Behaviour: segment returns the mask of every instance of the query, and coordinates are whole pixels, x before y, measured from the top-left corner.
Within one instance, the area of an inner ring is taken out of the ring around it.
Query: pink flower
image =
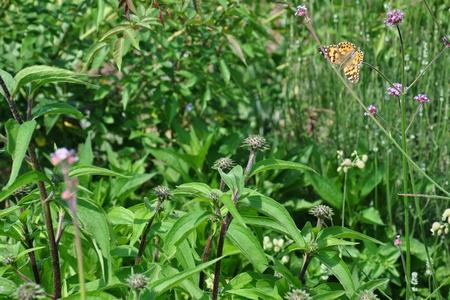
[[[402,84],[398,83],[394,83],[392,86],[387,89],[387,93],[391,96],[394,96],[399,97],[401,94],[403,89]]]
[[[430,101],[426,94],[418,94],[418,95],[414,97],[414,101],[415,100],[420,103],[426,103]]]
[[[386,26],[391,26],[399,24],[403,21],[404,17],[404,13],[401,10],[395,9],[394,10],[388,11],[385,19],[384,22]]]
[[[71,165],[77,161],[78,161],[78,158],[75,154],[74,150],[69,150],[66,148],[60,148],[55,151],[55,152],[51,154],[51,163],[55,166],[56,166],[62,162],[65,161],[70,165]]]
[[[296,9],[295,16],[306,17],[307,17],[308,13],[308,11],[306,7],[307,6],[302,5],[298,5]]]
[[[367,111],[369,112],[365,112],[364,115],[369,116],[367,115],[372,115],[372,116],[376,115],[377,111],[377,110],[376,106],[372,105],[370,105],[367,107]]]
[[[397,235],[395,240],[394,241],[394,245],[398,247],[401,245],[400,235]]]
[[[67,189],[63,191],[61,195],[61,198],[65,200],[68,200],[72,199],[73,195],[73,193],[68,189]]]

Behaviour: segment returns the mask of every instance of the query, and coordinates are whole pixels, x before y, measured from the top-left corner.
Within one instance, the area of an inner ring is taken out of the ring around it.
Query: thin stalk
[[[203,263],[207,262],[209,259],[210,250],[212,243],[212,239],[214,235],[214,231],[211,227],[210,229],[206,243],[203,251],[202,260]],[[203,290],[204,289],[205,281],[205,274],[204,272],[200,272],[199,279],[199,288]]]
[[[307,268],[310,262],[310,257],[308,253],[305,253],[303,259],[303,264],[299,274],[299,278],[303,284],[306,282],[305,277],[305,273],[306,275]]]
[[[437,195],[417,194],[398,194],[398,196],[407,197],[427,198],[434,199],[450,200],[450,197],[441,196]]]
[[[406,129],[406,133],[408,132],[414,121],[417,115],[417,114],[422,108],[423,107],[421,103],[417,108],[412,117],[411,120]]]
[[[379,70],[379,69],[372,65],[366,62],[364,62],[362,63],[368,66],[378,73],[378,74],[392,86],[393,85],[392,81],[389,80],[386,75]]]
[[[51,258],[54,294],[53,298],[58,300],[61,296],[61,278],[59,256],[57,244],[55,238],[50,207],[50,203],[46,201],[48,194],[44,182],[38,181],[37,183],[40,196],[40,202],[42,207],[47,234]],[[10,93],[2,77],[0,75],[0,85],[4,92],[4,94],[11,112],[14,118],[19,124],[23,124],[23,119],[19,113]],[[32,167],[33,170],[37,171],[41,171],[41,168],[36,156],[34,143],[31,140],[28,149]]]
[[[411,88],[425,73],[430,66],[442,55],[447,48],[447,47],[443,46],[445,47],[432,59],[418,75],[413,81],[405,90],[405,92]]]
[[[75,247],[77,258],[79,284],[80,300],[86,300],[86,293],[84,273],[83,258],[83,253],[81,240],[80,229],[76,211],[76,199],[71,199],[69,205],[71,213],[74,226],[75,243]]]
[[[410,298],[412,294],[410,283],[411,263],[411,251],[410,235],[409,212],[409,204],[405,197],[403,200],[404,210],[404,228],[405,232],[406,254],[406,259],[405,272],[407,291],[407,298]],[[407,147],[406,134],[407,123],[406,116],[406,101],[404,93],[400,94],[401,108],[401,118],[402,140],[402,150],[406,153],[408,153]],[[405,67],[405,56],[403,39],[400,28],[397,24],[397,29],[400,41],[400,48],[402,59],[402,86],[406,86]],[[405,156],[403,156],[402,160],[403,188],[405,194],[408,190],[409,180],[409,169],[408,162]]]
[[[139,247],[138,253],[135,259],[135,265],[136,265],[140,264],[144,251],[145,251],[146,243],[147,236],[150,230],[155,217],[159,212],[162,202],[162,201],[158,199],[158,200],[155,213],[151,216],[147,223],[141,236],[141,239]]]
[[[246,166],[244,174],[246,175],[250,174],[252,168],[256,158],[256,152],[251,150],[249,156],[248,163],[247,161],[247,166]]]
[[[388,210],[388,215],[389,225],[392,226],[392,204],[390,186],[390,151],[388,151],[386,157],[386,166],[387,164],[386,171],[386,194]]]
[[[35,251],[30,251],[28,254],[30,261],[34,279],[37,284],[40,284],[40,275],[36,260]],[[26,224],[23,224],[23,229],[25,242],[27,249],[32,249],[34,248],[33,243],[33,239],[30,234],[30,233]]]
[[[342,213],[342,217],[341,215],[342,222],[341,226],[344,227],[345,225],[345,207],[347,195],[347,171],[344,176],[344,185],[343,196]]]

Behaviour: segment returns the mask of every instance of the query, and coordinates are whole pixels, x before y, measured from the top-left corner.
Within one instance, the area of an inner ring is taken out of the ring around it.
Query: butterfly
[[[320,53],[333,65],[339,65],[343,70],[344,74],[348,80],[352,83],[357,83],[359,79],[360,75],[360,68],[363,61],[364,53],[356,46],[350,42],[340,42],[340,44],[334,45],[323,46],[319,48]]]

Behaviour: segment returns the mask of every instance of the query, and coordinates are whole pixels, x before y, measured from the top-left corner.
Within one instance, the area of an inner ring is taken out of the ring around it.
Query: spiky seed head
[[[27,282],[19,286],[16,291],[16,295],[17,299],[22,300],[28,300],[41,299],[46,297],[45,292],[41,287],[41,286],[35,283],[31,282]]]
[[[312,299],[309,293],[302,289],[294,289],[290,291],[285,295],[285,299],[290,300],[310,300]]]
[[[254,151],[263,151],[267,149],[268,149],[268,147],[267,142],[265,138],[259,135],[251,135],[244,140],[243,145],[244,146],[248,148],[249,150]]]
[[[139,290],[143,288],[147,285],[148,282],[148,278],[142,274],[138,274],[140,273],[136,274],[133,274],[128,277],[127,282],[130,288],[132,289]]]
[[[221,170],[226,172],[233,168],[233,167],[235,164],[233,160],[227,157],[222,157],[224,158],[218,158],[220,159],[216,160],[213,166],[213,169],[221,169]]]
[[[379,299],[375,293],[371,291],[367,290],[362,290],[358,295],[358,300],[379,300]]]
[[[331,219],[334,214],[333,209],[330,207],[326,205],[319,205],[314,207],[309,210],[309,213],[314,216],[321,219]]]
[[[155,186],[154,191],[155,193],[158,199],[158,200],[162,202],[162,201],[170,199],[171,195],[171,192],[169,188],[165,186],[160,185],[156,187]]]
[[[316,252],[318,249],[318,244],[316,242],[312,241],[312,242],[307,243],[305,252],[309,254],[312,253]]]
[[[219,197],[220,197],[218,193],[214,191],[212,191],[209,195],[209,197],[212,201],[216,203],[217,201],[218,203]]]

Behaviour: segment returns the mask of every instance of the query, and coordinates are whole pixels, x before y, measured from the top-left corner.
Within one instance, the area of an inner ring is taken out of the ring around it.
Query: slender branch
[[[39,284],[41,280],[40,279],[40,275],[36,260],[35,251],[29,251],[28,255],[30,259],[31,266],[34,278],[36,283]],[[33,239],[30,234],[30,233],[26,224],[23,224],[23,229],[25,242],[27,249],[32,249],[34,248],[33,243]]]
[[[393,85],[392,81],[389,80],[386,75],[379,70],[379,69],[372,65],[366,62],[364,62],[362,63],[368,66],[378,73],[378,74],[392,86]]]
[[[48,238],[52,267],[53,283],[54,293],[54,299],[59,299],[61,296],[61,278],[59,256],[58,250],[55,238],[50,207],[49,203],[44,200],[47,198],[47,191],[43,181],[38,181],[37,183],[39,191],[41,205],[43,210],[44,218]],[[23,123],[23,119],[19,113],[10,93],[2,77],[0,75],[0,85],[4,92],[10,110],[15,120],[19,123]],[[28,149],[32,167],[33,170],[37,171],[41,171],[41,168],[36,156],[34,143],[31,140]]]
[[[428,63],[425,67],[418,75],[413,81],[405,90],[405,92],[411,88],[426,72],[431,65],[442,55],[447,48],[447,47],[443,46],[445,47],[433,58],[433,60]]]
[[[411,197],[426,198],[435,199],[450,200],[450,197],[441,196],[437,195],[433,195],[419,194],[398,194],[398,196],[407,197]]]
[[[299,277],[302,283],[304,284],[305,282],[305,276],[307,269],[308,266],[311,260],[310,258],[311,258],[309,254],[307,253],[305,253],[303,259],[303,264],[299,274]]]
[[[59,212],[58,218],[58,222],[56,234],[56,242],[58,245],[62,236],[63,230],[64,229],[63,226],[64,214],[65,214],[63,209],[61,208]]]

